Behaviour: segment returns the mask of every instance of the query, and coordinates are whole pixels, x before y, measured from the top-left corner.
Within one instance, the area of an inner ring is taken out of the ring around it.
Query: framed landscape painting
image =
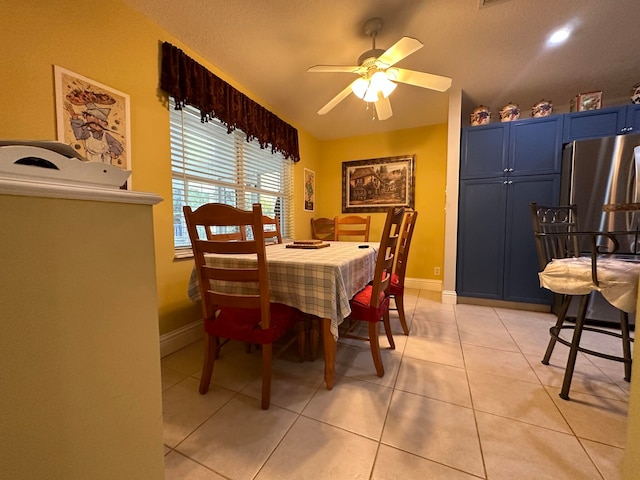
[[[391,206],[401,206],[414,208],[415,170],[415,155],[400,156],[342,162],[342,213],[371,212],[384,212]]]

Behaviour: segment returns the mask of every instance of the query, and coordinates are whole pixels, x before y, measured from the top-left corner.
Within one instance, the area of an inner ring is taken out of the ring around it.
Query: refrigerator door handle
[[[640,146],[635,146],[634,151],[634,184],[632,188],[633,190],[633,203],[639,203],[640,193]]]
[[[640,197],[640,146],[635,146],[633,150],[633,183],[630,187],[632,190],[632,203],[639,203]],[[628,217],[629,224],[627,226],[627,230],[637,232],[640,225],[638,220],[639,212],[633,211]],[[632,251],[635,253],[640,253],[640,251],[637,239],[633,243],[633,247]]]

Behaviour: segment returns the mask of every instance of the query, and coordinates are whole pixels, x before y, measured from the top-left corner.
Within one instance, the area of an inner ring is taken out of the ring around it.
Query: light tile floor
[[[548,342],[548,328],[555,320],[553,315],[470,305],[442,305],[437,292],[410,290],[404,294],[411,335],[402,335],[395,311],[392,315],[396,351],[390,350],[383,334],[380,339],[386,373],[381,379],[376,376],[367,343],[343,339],[338,344],[336,385],[330,392],[324,387],[322,353],[316,361],[298,362],[294,346],[274,361],[271,408],[267,411],[260,410],[260,352],[247,354],[243,344],[227,344],[215,366],[212,387],[206,396],[197,392],[204,345],[200,341],[162,359],[163,404],[166,480],[254,479],[259,480],[426,479],[617,480],[624,451],[629,384],[624,381],[622,364],[579,354],[569,403],[558,398],[568,349],[558,344],[549,367],[539,363]],[[610,336],[585,340],[618,353],[620,342]]]

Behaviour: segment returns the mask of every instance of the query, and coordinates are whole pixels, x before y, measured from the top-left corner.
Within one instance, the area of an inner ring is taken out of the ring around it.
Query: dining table
[[[379,242],[346,242],[332,241],[323,243],[323,249],[312,245],[296,244],[291,241],[266,246],[266,257],[269,273],[271,301],[288,305],[321,320],[323,337],[324,360],[325,364],[324,377],[327,389],[332,390],[335,379],[335,361],[337,340],[339,336],[338,327],[351,312],[349,300],[373,279],[379,246]],[[206,254],[206,260],[212,265],[224,267],[236,267],[255,265],[256,261],[255,255],[245,254]],[[188,296],[194,302],[201,299],[195,267],[191,274],[188,287]]]

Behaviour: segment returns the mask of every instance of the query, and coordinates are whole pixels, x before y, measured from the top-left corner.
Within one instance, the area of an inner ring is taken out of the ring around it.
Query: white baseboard
[[[422,290],[435,291],[441,291],[442,285],[442,281],[430,279],[412,278],[407,277],[405,280],[405,288],[418,289]]]
[[[164,357],[182,348],[203,338],[203,320],[198,320],[166,334],[160,337],[160,349],[161,357]]]
[[[442,303],[445,304],[449,305],[453,305],[457,304],[457,295],[456,291],[452,291],[444,290],[442,292]]]

